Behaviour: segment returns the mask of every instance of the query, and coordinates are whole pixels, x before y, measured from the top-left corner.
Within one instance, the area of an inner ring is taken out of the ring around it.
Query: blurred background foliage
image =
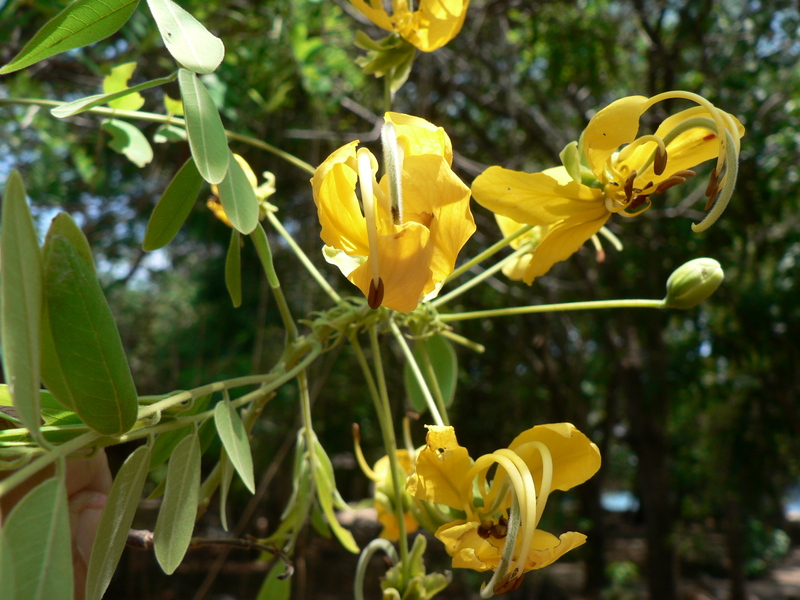
[[[729,598],[745,599],[747,577],[762,574],[787,547],[786,499],[800,478],[800,305],[797,301],[800,252],[800,16],[796,3],[788,0],[615,0],[585,1],[473,0],[463,30],[446,48],[417,57],[409,82],[397,94],[394,107],[444,126],[452,138],[458,174],[468,183],[489,164],[530,171],[554,166],[564,145],[576,139],[594,112],[620,96],[684,89],[701,94],[745,124],[738,188],[724,217],[709,231],[694,236],[689,225],[701,217],[704,182],[672,188],[655,207],[633,221],[611,220],[610,227],[626,246],[622,253],[607,245],[604,260],[589,246],[529,287],[498,277],[462,296],[452,308],[471,310],[537,303],[610,298],[661,298],[669,272],[693,256],[716,257],[727,272],[724,286],[699,308],[684,312],[615,311],[518,317],[458,324],[454,330],[488,348],[481,356],[459,347],[459,386],[452,415],[460,441],[474,455],[503,447],[522,429],[541,422],[572,421],[601,447],[604,469],[548,515],[550,527],[571,526],[589,534],[589,543],[575,555],[584,562],[583,595],[633,598],[645,587],[651,600],[674,600],[686,582],[702,572],[729,579]],[[0,179],[14,167],[22,172],[42,231],[58,209],[71,212],[90,239],[141,393],[159,393],[269,369],[284,346],[280,320],[252,247],[243,251],[244,303],[235,311],[222,280],[229,230],[205,208],[206,189],[176,241],[148,255],[140,247],[150,210],[189,152],[185,144],[155,144],[155,161],[140,170],[109,149],[98,118],[86,113],[62,122],[33,107],[0,105]],[[227,57],[215,74],[204,77],[229,129],[265,140],[315,165],[351,138],[375,145],[383,83],[362,75],[353,60],[361,53],[352,45],[358,28],[381,37],[345,0],[187,1],[181,3],[226,43]],[[71,100],[100,91],[103,76],[121,62],[138,61],[133,83],[165,75],[174,67],[143,4],[120,33],[93,47],[67,53],[0,79],[0,96]],[[380,436],[356,364],[347,348],[327,354],[312,370],[317,433],[334,459],[341,492],[351,501],[369,496],[368,483],[353,464],[350,423],[360,423],[368,460],[380,458]],[[289,466],[298,410],[293,388],[287,385],[269,405],[255,432],[254,455],[266,484],[242,531],[261,536],[271,529],[290,493]],[[234,144],[259,174],[267,169],[276,175],[278,216],[338,290],[358,293],[321,259],[318,223],[307,174],[269,154]],[[295,583],[296,598],[348,597],[353,559],[331,544],[320,550],[310,535],[298,552],[298,572],[315,576]],[[191,597],[200,578],[184,574],[161,580],[154,560],[136,555],[124,563],[113,598]],[[7,62],[45,21],[65,5],[64,0],[5,0],[0,3],[0,61]],[[277,234],[270,232],[276,266],[296,317],[330,307]],[[490,214],[473,204],[479,229],[462,254],[471,257],[501,237]],[[397,417],[408,409],[402,390],[402,359],[396,347],[387,346]],[[633,562],[614,558],[615,542],[630,535],[644,540],[646,551]],[[611,515],[601,501],[608,492],[627,492],[627,513]],[[462,573],[450,593],[465,595],[478,589],[474,574]],[[246,598],[242,584],[219,579],[211,589]],[[147,91],[145,109],[163,113],[162,91]],[[234,523],[251,498],[242,488],[232,499]],[[645,127],[683,106],[663,102]],[[422,427],[415,424],[414,443],[423,443]],[[137,124],[151,137],[156,125]],[[205,526],[217,526],[211,507]],[[163,90],[177,98],[176,83]],[[244,553],[228,560],[251,561]]]

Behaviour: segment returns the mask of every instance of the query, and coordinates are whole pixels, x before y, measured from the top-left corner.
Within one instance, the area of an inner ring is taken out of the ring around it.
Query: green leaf
[[[190,157],[174,177],[154,209],[147,226],[143,243],[143,250],[150,251],[166,246],[176,235],[189,215],[204,182],[197,169],[194,160]]]
[[[40,349],[43,276],[42,258],[32,218],[27,203],[23,181],[19,173],[13,170],[7,181],[3,199],[0,241],[0,255],[2,259],[2,284],[0,292],[3,367],[19,418],[41,445],[47,445],[39,433],[40,421]]]
[[[291,596],[291,583],[292,579],[286,573],[286,566],[282,561],[278,561],[272,566],[259,591],[256,600],[288,600]]]
[[[69,526],[68,506],[65,486],[59,478],[52,478],[43,482],[27,494],[10,513],[3,528],[3,534],[12,551],[11,557],[15,578],[15,589],[12,597],[16,600],[71,600],[73,596],[72,549]],[[7,589],[2,595],[6,599]]]
[[[64,212],[60,212],[54,217],[48,230],[43,251],[44,255],[44,260],[46,263],[50,247],[50,241],[53,236],[58,235],[67,239],[72,245],[78,253],[81,258],[90,269],[92,273],[96,273],[96,269],[91,248],[86,237],[83,233],[81,229],[69,214]]]
[[[222,528],[226,531],[229,531],[227,519],[227,500],[233,476],[235,470],[227,454],[223,447],[220,457],[220,491],[219,502],[220,506],[219,510]]]
[[[102,122],[101,126],[103,130],[109,133],[112,137],[108,145],[117,152],[124,155],[133,163],[140,168],[151,162],[153,158],[153,151],[148,141],[139,129],[131,123],[116,119],[107,119]]]
[[[185,129],[171,124],[162,124],[157,129],[153,136],[153,142],[159,144],[174,142],[183,142],[187,140],[187,134]]]
[[[180,564],[188,548],[194,527],[199,497],[201,461],[201,448],[197,434],[193,434],[183,439],[175,449],[169,461],[164,499],[158,515],[154,533],[154,545],[156,557],[165,573],[172,574]]]
[[[266,274],[270,286],[274,289],[280,287],[274,267],[271,251],[266,233],[259,222],[256,228],[250,236]]]
[[[137,85],[133,87],[110,93],[99,94],[86,97],[54,108],[50,111],[52,115],[58,118],[63,118],[73,116],[94,107],[109,103],[117,99],[126,97],[137,92],[166,84],[174,81],[177,77],[177,72],[165,77],[148,81]]]
[[[232,229],[231,238],[226,258],[225,269],[225,283],[234,307],[238,307],[242,304],[241,255],[241,237],[239,233],[236,229]]]
[[[4,531],[0,529],[0,590],[11,590],[15,589],[15,577],[12,553]]]
[[[128,88],[128,83],[137,65],[135,61],[116,66],[112,69],[110,74],[103,79],[103,92],[106,94],[113,94],[119,92],[127,91],[128,93],[118,98],[109,100],[108,104],[111,108],[123,110],[130,110],[135,111],[142,107],[144,103],[144,98],[137,92],[131,92]]]
[[[150,462],[150,446],[146,445],[138,448],[126,459],[116,476],[101,516],[88,565],[86,584],[86,600],[100,600],[108,587],[126,544],[128,531],[132,523],[147,475]]]
[[[89,427],[101,434],[116,435],[128,431],[136,421],[138,406],[138,397],[114,319],[95,275],[67,237],[52,231],[48,233],[44,284],[47,316],[52,344],[42,355],[43,366],[42,376],[47,386],[63,405],[74,410]],[[50,382],[50,375],[54,373],[54,380]]]
[[[228,171],[230,159],[226,135],[218,112],[206,88],[191,71],[180,69],[178,79],[184,108],[186,125],[191,152],[201,176],[211,184],[218,184],[224,180]]]
[[[10,73],[24,68],[61,52],[88,45],[107,38],[121,28],[137,7],[139,0],[76,0],[43,26],[36,34],[9,63],[0,69],[0,74]]]
[[[344,548],[353,553],[358,553],[359,549],[350,531],[346,529],[338,522],[334,510],[334,500],[339,498],[333,475],[332,465],[323,448],[315,438],[315,454],[319,463],[313,474],[317,488],[317,497],[324,514],[332,531]]]
[[[214,421],[222,443],[234,467],[251,493],[255,493],[255,487],[252,456],[248,436],[243,423],[237,411],[233,408],[228,400],[223,400],[216,404],[214,415]]]
[[[457,356],[450,342],[442,335],[436,334],[428,338],[418,341],[413,353],[432,395],[434,383],[428,375],[423,356],[423,351],[419,346],[423,343],[436,375],[436,380],[443,397],[445,406],[449,407],[453,401],[455,394],[458,372]],[[414,410],[420,413],[427,412],[427,403],[421,388],[408,363],[404,367],[404,378],[406,390]]]
[[[220,200],[227,216],[233,227],[244,234],[252,233],[258,224],[259,209],[257,197],[244,171],[238,162],[230,152],[227,174],[218,187]]]
[[[225,51],[223,42],[217,37],[212,34],[190,14],[171,0],[147,0],[150,9],[166,47],[175,60],[187,69],[199,73],[210,73],[216,70],[223,59]]]
[[[179,442],[192,432],[192,425],[185,425],[187,426],[157,434],[151,456],[151,460],[149,470],[152,470],[167,461]],[[211,394],[196,398],[190,407],[179,413],[179,415],[186,416],[196,415],[206,410],[211,398]]]

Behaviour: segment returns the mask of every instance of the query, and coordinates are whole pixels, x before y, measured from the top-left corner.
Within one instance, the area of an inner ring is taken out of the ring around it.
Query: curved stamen
[[[384,162],[389,181],[389,188],[391,204],[391,210],[393,222],[398,225],[403,223],[402,173],[403,171],[404,153],[402,148],[398,145],[395,125],[390,122],[385,122],[381,131],[381,136],[384,158]]]
[[[372,294],[372,289],[382,290],[383,284],[380,278],[380,268],[378,235],[373,188],[373,175],[371,161],[371,153],[365,147],[357,150],[357,159],[359,182],[364,213],[369,247],[369,256],[371,264],[372,280],[370,287],[370,298]],[[370,300],[370,307],[375,308],[381,304],[379,303],[375,307]]]
[[[738,140],[731,135],[730,131],[726,130],[726,137],[728,138],[727,153],[727,166],[724,178],[722,190],[717,200],[711,208],[711,210],[700,223],[692,225],[692,231],[697,232],[704,231],[716,221],[725,209],[732,195],[738,173]]]
[[[638,167],[639,172],[643,172],[650,164],[654,162],[654,171],[656,175],[660,175],[666,166],[667,156],[666,142],[661,138],[653,134],[641,136],[637,138],[622,149],[617,158],[617,162],[626,161],[630,156],[634,150],[646,143],[653,142],[657,145],[656,149],[643,164]]]
[[[378,482],[381,480],[371,467],[367,463],[363,454],[361,446],[360,429],[358,424],[353,423],[352,430],[354,441],[354,448],[357,462],[362,471],[368,478],[374,482]]]
[[[522,528],[520,539],[515,548],[517,554],[509,564],[509,572],[518,569],[522,573],[526,564],[529,551],[533,541],[538,520],[537,504],[535,483],[527,465],[517,453],[509,449],[496,450],[492,455],[501,467],[505,470],[512,482],[513,488],[520,505],[521,528]],[[517,565],[521,564],[521,568]]]

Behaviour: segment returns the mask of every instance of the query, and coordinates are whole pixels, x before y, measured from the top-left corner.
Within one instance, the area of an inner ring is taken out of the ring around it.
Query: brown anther
[[[708,184],[705,192],[705,196],[712,198],[716,195],[718,184],[718,175],[715,167],[712,171],[710,175]]]
[[[627,200],[630,200],[632,196],[633,190],[634,181],[637,175],[637,171],[633,170],[625,181],[624,188],[625,195]]]
[[[598,263],[602,263],[605,261],[606,255],[605,250],[601,248],[596,251],[596,260]]]
[[[491,527],[482,524],[478,527],[477,531],[478,535],[483,539],[487,539],[491,534]]]
[[[676,175],[672,175],[672,176],[665,180],[661,182],[654,193],[660,194],[670,188],[685,182],[687,178]]]
[[[524,578],[524,573],[519,575],[519,569],[514,569],[512,572],[508,573],[500,579],[500,581],[494,586],[493,590],[495,594],[501,594],[513,591],[520,587]]]
[[[490,533],[492,537],[499,538],[505,538],[508,532],[508,522],[506,518],[502,517],[498,521],[498,523],[494,525],[490,528]]]
[[[653,168],[656,175],[661,175],[665,171],[667,163],[668,155],[666,149],[659,146],[657,147],[655,152]]]
[[[696,172],[695,172],[691,170],[681,170],[674,173],[674,175],[680,176],[686,178],[692,177],[696,175]]]
[[[385,289],[383,281],[380,277],[376,288],[374,280],[370,280],[370,284],[368,298],[368,304],[372,309],[376,309],[381,306],[384,296]]]

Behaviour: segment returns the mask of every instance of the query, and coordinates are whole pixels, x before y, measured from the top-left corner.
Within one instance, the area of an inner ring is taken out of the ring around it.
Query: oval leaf
[[[234,472],[234,468],[223,447],[221,454],[219,463],[221,472],[220,479],[220,484],[219,509],[221,524],[224,530],[228,532],[227,513],[227,499]]]
[[[144,237],[143,250],[150,251],[166,246],[175,236],[189,215],[203,184],[203,179],[200,175],[191,156],[170,183],[154,209],[150,219]]]
[[[112,149],[125,156],[133,163],[140,168],[152,161],[153,157],[153,151],[148,141],[139,129],[131,123],[116,119],[107,119],[102,122],[102,129],[111,135],[112,137],[108,144]]]
[[[177,72],[165,77],[148,81],[135,86],[111,93],[98,94],[79,99],[56,107],[50,110],[52,115],[58,118],[64,118],[78,114],[96,106],[102,105],[138,92],[172,82],[177,78]]]
[[[173,453],[168,466],[164,499],[158,515],[154,533],[154,545],[156,557],[165,573],[170,574],[176,570],[188,549],[194,527],[199,497],[201,466],[201,448],[197,434],[192,434],[182,440]]]
[[[227,138],[218,112],[206,88],[191,71],[180,69],[178,78],[184,109],[186,125],[191,152],[201,176],[211,184],[220,184],[227,175],[230,153],[227,146]]]
[[[14,170],[8,178],[3,199],[0,241],[0,255],[2,259],[2,284],[0,291],[3,366],[16,410],[22,423],[41,444],[43,440],[39,434],[40,420],[40,338],[42,303],[42,258],[32,218],[27,203],[22,177]]]
[[[144,98],[137,92],[133,92],[128,89],[128,83],[137,65],[135,61],[119,65],[113,68],[110,74],[103,79],[103,91],[106,95],[126,91],[130,93],[108,101],[110,108],[125,110],[137,110],[143,106],[144,102]]]
[[[212,34],[190,14],[171,0],[147,0],[150,9],[166,47],[175,60],[187,69],[199,73],[211,73],[217,68],[223,59],[225,50],[223,42],[217,37]]]
[[[19,600],[71,600],[73,595],[72,545],[70,536],[68,506],[65,487],[60,479],[52,478],[43,482],[26,495],[9,514],[3,529],[3,534],[12,551],[11,556],[15,578],[14,594],[9,597]],[[7,597],[7,591],[4,587],[3,598]]]
[[[252,456],[248,436],[240,416],[227,400],[222,400],[216,406],[214,412],[214,421],[221,440],[231,462],[251,493],[255,493],[255,487]]]
[[[11,590],[15,589],[15,578],[11,550],[8,544],[4,531],[0,529],[0,590]]]
[[[138,0],[76,0],[43,26],[36,34],[9,63],[0,69],[0,74],[10,73],[21,69],[59,53],[75,48],[85,46],[104,39],[119,30],[138,6]]]
[[[225,213],[233,227],[242,233],[247,234],[252,233],[258,223],[259,210],[258,201],[255,192],[239,162],[235,159],[231,153],[229,157],[228,173],[218,187],[220,200]]]
[[[101,516],[88,565],[86,584],[86,600],[100,600],[107,589],[125,546],[129,529],[133,520],[147,475],[150,461],[150,445],[138,447],[128,458],[117,473]]]
[[[74,410],[89,427],[101,434],[114,435],[128,431],[136,421],[138,406],[137,394],[115,322],[96,277],[75,248],[64,235],[55,234],[50,236],[45,265],[44,284],[47,316],[52,345],[48,352],[43,352],[43,377],[51,372],[60,373],[59,385],[52,386],[46,377],[44,382],[62,404]]]
[[[446,408],[452,404],[455,394],[458,373],[457,356],[450,342],[443,336],[437,334],[419,341],[414,349],[413,354],[433,395],[433,383],[429,377],[424,364],[422,351],[418,345],[423,343],[430,359]],[[420,413],[427,412],[427,403],[421,388],[409,365],[407,363],[404,367],[404,378],[406,390],[414,410]]]
[[[231,238],[226,258],[225,271],[225,283],[234,307],[239,307],[242,303],[241,274],[241,237],[239,233],[236,229],[232,229]]]

